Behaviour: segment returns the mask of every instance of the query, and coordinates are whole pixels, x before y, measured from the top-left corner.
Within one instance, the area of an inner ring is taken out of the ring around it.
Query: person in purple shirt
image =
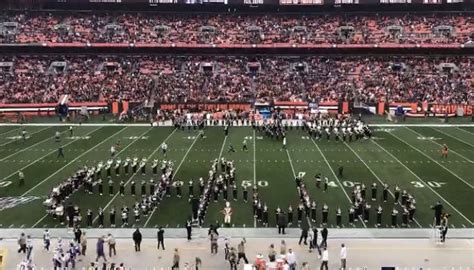
[[[105,256],[104,249],[104,237],[99,237],[96,245],[96,249],[97,255],[96,261],[97,263],[99,259],[101,256],[104,260],[104,262],[107,262],[107,260]]]

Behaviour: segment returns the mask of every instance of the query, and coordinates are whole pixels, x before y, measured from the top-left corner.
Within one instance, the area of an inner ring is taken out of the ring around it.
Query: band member
[[[200,177],[199,181],[199,185],[200,195],[202,195],[204,191],[205,185],[204,181],[202,177]]]
[[[353,206],[352,205],[349,209],[348,214],[349,224],[352,225],[354,224],[355,211]]]
[[[400,196],[400,188],[397,186],[395,186],[394,195],[394,204],[398,204],[398,203]]]
[[[364,209],[364,222],[368,223],[367,222],[369,221],[370,215],[370,211],[371,205],[367,203],[366,202]]]
[[[115,219],[116,215],[115,208],[112,207],[109,213],[110,223],[110,224],[112,228],[115,227]]]
[[[236,183],[234,182],[232,186],[233,200],[236,201],[237,201],[238,196],[238,192]]]
[[[262,222],[264,226],[268,227],[268,208],[266,204],[264,204],[263,209],[263,213]]]
[[[388,196],[388,190],[389,186],[386,184],[385,184],[383,189],[382,196],[383,202],[387,202]]]
[[[377,209],[377,227],[380,227],[382,222],[382,220],[383,208],[379,205]]]
[[[302,203],[301,202],[298,206],[297,211],[297,217],[298,223],[301,223],[303,215],[303,211],[304,207]]]
[[[329,208],[327,204],[324,204],[323,207],[322,211],[323,219],[322,221],[323,225],[326,225],[328,220],[328,216]]]
[[[408,221],[409,213],[408,209],[404,206],[403,205],[402,220],[402,225],[403,227],[407,227],[408,225]]]
[[[131,195],[134,196],[136,195],[136,185],[135,181],[132,180],[131,185],[130,183],[131,191]]]
[[[122,223],[122,227],[127,226],[128,226],[128,209],[127,207],[123,207],[122,209],[121,216]]]
[[[104,225],[104,216],[103,209],[100,207],[98,211],[98,218],[99,228],[102,228]]]
[[[222,197],[224,197],[224,201],[227,201],[228,194],[227,190],[227,186],[224,186],[222,190]]]
[[[108,182],[109,192],[109,196],[113,196],[114,192],[114,187],[113,182],[111,178],[110,177]]]
[[[124,171],[127,176],[129,173],[129,171],[131,159],[127,157],[124,163],[123,164]]]
[[[377,193],[377,184],[374,182],[371,187],[371,197],[372,201],[376,201]]]
[[[98,187],[99,195],[102,196],[103,194],[103,186],[102,179],[99,179],[98,182]]]
[[[123,180],[122,180],[119,185],[120,187],[119,186],[119,191],[121,196],[124,196],[125,188]]]
[[[336,224],[338,228],[340,228],[342,223],[342,215],[341,217],[342,212],[340,208],[338,206],[338,209],[336,211]]]
[[[366,200],[365,199],[366,197],[366,188],[365,184],[362,184],[360,192],[362,199]]]
[[[290,225],[291,227],[293,220],[293,210],[291,205],[289,205],[287,215],[288,221],[288,225]]]
[[[391,224],[392,222],[392,227],[396,227],[397,226],[397,222],[398,210],[397,210],[394,208],[393,208],[391,216],[392,221]]]
[[[92,227],[93,219],[93,214],[91,210],[89,208],[87,211],[87,225],[88,227]]]
[[[141,185],[141,196],[144,197],[146,196],[146,181],[142,180]]]
[[[243,189],[243,198],[245,203],[247,203],[248,199],[248,189],[246,185]]]
[[[224,215],[224,224],[227,224],[225,225],[230,226],[231,223],[232,209],[230,205],[230,202],[226,202],[224,209],[223,208],[222,212]]]
[[[158,160],[156,159],[154,159],[152,165],[152,169],[153,175],[156,175],[157,174],[158,166]]]
[[[315,201],[314,200],[311,204],[311,210],[310,208],[311,214],[311,218],[312,222],[316,222],[316,218],[317,206]]]
[[[317,188],[319,189],[321,186],[321,177],[320,173],[317,173],[315,177],[316,185]]]
[[[448,156],[448,146],[445,144],[443,144],[441,151],[441,157],[443,158],[447,158]]]
[[[115,172],[116,176],[120,176],[120,167],[121,161],[119,160],[117,160],[115,164]]]
[[[134,175],[137,171],[138,165],[138,158],[134,158],[132,164],[132,171]]]
[[[181,188],[181,184],[178,182],[176,182],[176,194],[178,198],[181,198],[182,194]]]
[[[153,179],[150,179],[149,184],[149,194],[150,196],[154,194],[155,192],[155,184]]]
[[[140,209],[139,207],[135,207],[134,209],[134,213],[135,223],[139,223],[140,221]]]
[[[193,179],[189,180],[188,185],[188,191],[189,197],[193,197],[194,195],[194,191],[193,180],[191,180]]]
[[[324,182],[324,187],[323,191],[326,192],[328,187],[329,182],[328,177],[325,177]]]
[[[145,175],[146,173],[146,160],[144,157],[140,163],[140,168],[142,175]]]

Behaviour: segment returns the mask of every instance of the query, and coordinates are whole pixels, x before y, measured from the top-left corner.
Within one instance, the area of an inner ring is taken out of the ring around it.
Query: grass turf
[[[237,201],[230,200],[234,210],[233,223],[236,227],[262,227],[253,217],[251,200],[246,204],[242,198],[242,185],[258,184],[261,200],[269,206],[270,227],[275,225],[275,209],[280,206],[285,212],[289,205],[293,206],[295,217],[298,197],[293,175],[306,171],[305,180],[311,199],[317,201],[318,209],[316,225],[321,225],[321,207],[326,202],[329,206],[329,227],[335,227],[337,207],[341,207],[343,227],[349,227],[347,213],[352,186],[357,183],[365,183],[370,198],[370,185],[375,182],[378,186],[377,202],[370,201],[372,207],[370,220],[366,223],[356,222],[355,227],[374,227],[375,210],[379,204],[384,207],[383,226],[388,226],[390,213],[394,206],[392,197],[386,202],[381,201],[381,187],[385,182],[392,188],[397,185],[415,196],[417,203],[416,221],[410,227],[429,227],[432,223],[433,213],[430,207],[438,200],[442,202],[446,211],[452,214],[450,225],[456,228],[473,227],[474,212],[470,210],[470,199],[473,193],[474,177],[474,127],[374,127],[375,139],[348,143],[322,140],[316,141],[308,137],[305,132],[295,129],[288,132],[288,150],[281,149],[281,142],[266,137],[248,127],[233,127],[226,139],[222,127],[207,127],[204,139],[200,138],[196,130],[176,130],[168,127],[152,128],[148,127],[84,126],[75,128],[74,137],[70,137],[66,127],[47,127],[27,126],[26,129],[31,136],[26,142],[15,138],[22,129],[8,126],[0,128],[0,207],[0,223],[2,227],[61,227],[57,221],[46,215],[42,203],[52,188],[73,173],[81,165],[92,165],[108,159],[110,146],[120,140],[119,158],[132,157],[146,157],[149,161],[164,158],[158,150],[164,140],[169,144],[168,159],[174,160],[175,182],[183,181],[182,198],[176,198],[176,190],[172,188],[172,196],[164,199],[151,216],[142,218],[137,226],[156,227],[182,227],[190,212],[188,200],[188,180],[194,180],[194,193],[198,193],[198,178],[207,176],[212,160],[221,157],[234,160],[237,169],[236,178],[239,188]],[[105,222],[108,227],[108,210],[112,207],[132,206],[137,198],[131,196],[128,184],[125,196],[117,196],[119,181],[136,182],[138,191],[142,180],[149,181],[152,176],[149,164],[147,174],[113,176],[115,194],[108,195],[108,185],[104,184],[105,195],[88,195],[79,190],[68,200],[80,206],[84,217],[88,207],[96,213],[99,207],[106,208]],[[223,216],[220,212],[224,205],[222,196],[218,202],[211,201],[204,225],[223,221]],[[318,172],[329,178],[330,184],[327,193],[315,187],[314,176]],[[53,133],[59,130],[62,134],[61,144],[65,150],[65,158],[57,158],[58,143],[53,140]],[[440,159],[440,148],[445,142],[450,148],[449,159]],[[17,170],[25,172],[26,185],[19,187]],[[344,177],[337,177],[337,167],[344,166]],[[242,141],[247,137],[248,151],[241,151]],[[227,151],[230,144],[237,150],[234,154]]]

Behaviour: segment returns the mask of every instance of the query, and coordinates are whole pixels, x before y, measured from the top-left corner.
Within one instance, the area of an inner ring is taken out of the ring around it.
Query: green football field
[[[21,128],[17,126],[0,126],[0,223],[2,228],[52,228],[61,226],[58,221],[46,215],[45,208],[42,204],[52,188],[63,181],[82,165],[92,166],[109,158],[111,145],[121,140],[118,158],[135,157],[149,159],[147,175],[135,174],[116,176],[112,173],[116,193],[121,180],[129,184],[133,179],[139,192],[141,180],[149,180],[153,177],[150,167],[151,160],[164,158],[158,148],[165,140],[169,146],[167,159],[174,161],[175,183],[183,182],[182,197],[178,198],[174,187],[171,197],[166,197],[150,216],[140,219],[140,224],[135,224],[131,216],[131,226],[150,227],[183,227],[191,208],[188,202],[188,180],[194,179],[194,191],[198,190],[198,177],[207,178],[212,160],[221,157],[234,160],[236,167],[236,178],[239,188],[237,201],[231,200],[233,211],[232,224],[236,227],[262,227],[254,220],[251,202],[245,203],[242,198],[242,185],[258,185],[261,200],[268,205],[270,226],[275,226],[275,209],[280,206],[285,212],[290,204],[296,210],[299,197],[293,176],[305,171],[304,179],[312,199],[318,203],[317,226],[321,223],[321,209],[324,202],[329,205],[329,227],[335,227],[337,207],[341,207],[343,227],[349,228],[347,211],[350,205],[350,195],[354,185],[364,183],[367,187],[367,196],[370,197],[370,185],[375,182],[378,186],[377,202],[370,201],[372,207],[370,219],[368,223],[356,222],[353,227],[375,228],[375,210],[379,204],[384,207],[383,228],[390,225],[390,214],[394,205],[392,196],[385,204],[381,199],[383,183],[389,184],[391,192],[396,185],[415,196],[417,209],[414,222],[409,224],[411,228],[430,227],[433,222],[433,211],[429,208],[439,200],[451,215],[450,226],[454,228],[472,228],[474,219],[472,204],[474,181],[474,127],[434,126],[386,127],[374,127],[374,139],[347,143],[325,140],[315,141],[300,129],[293,129],[287,133],[288,149],[283,151],[280,141],[270,139],[249,127],[233,127],[226,138],[222,127],[206,127],[204,138],[199,138],[197,130],[176,130],[171,127],[127,126],[75,126],[73,137],[69,137],[68,126],[25,126],[30,137],[25,141],[19,138]],[[111,207],[120,208],[125,205],[131,207],[137,198],[131,196],[127,184],[125,197],[108,193],[108,185],[104,183],[104,196],[85,194],[81,189],[67,200],[80,206],[83,218],[89,208],[96,214],[99,207],[105,208],[105,220],[108,227],[108,212]],[[223,221],[221,210],[225,204],[221,196],[217,203],[211,201],[205,220],[205,225]],[[330,179],[328,192],[316,187],[314,177],[317,172]],[[65,158],[57,158],[58,143],[52,138],[56,131],[62,132],[61,141],[65,151]],[[440,155],[441,144],[448,144],[450,151],[448,159],[442,159]],[[19,187],[18,170],[24,171],[26,184]],[[337,177],[338,166],[344,166],[344,177]],[[243,139],[247,137],[248,151],[241,151]],[[236,153],[227,153],[230,143],[237,149]]]

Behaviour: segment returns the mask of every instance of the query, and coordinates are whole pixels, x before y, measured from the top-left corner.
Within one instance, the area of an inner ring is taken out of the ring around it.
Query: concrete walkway
[[[338,269],[339,263],[339,251],[341,243],[345,243],[348,250],[348,269],[379,269],[383,266],[393,266],[399,269],[463,270],[474,269],[474,239],[448,239],[445,245],[437,245],[431,238],[421,239],[392,239],[368,238],[364,239],[336,238],[334,231],[332,236],[328,242],[329,254],[329,269]],[[229,264],[224,260],[223,243],[224,230],[220,230],[219,254],[211,255],[209,249],[209,241],[204,237],[196,238],[189,242],[182,238],[166,238],[169,232],[165,230],[165,251],[156,249],[156,239],[145,239],[142,244],[142,252],[136,253],[134,249],[131,237],[117,239],[117,256],[107,260],[117,263],[124,262],[126,266],[134,270],[143,269],[170,269],[174,248],[178,248],[181,256],[181,269],[185,269],[184,262],[193,263],[196,257],[202,258],[202,269],[229,269]],[[17,253],[16,235],[10,235],[9,239],[0,240],[0,256],[3,256],[3,269],[14,270],[24,256]],[[247,237],[246,252],[249,260],[253,262],[257,253],[261,253],[266,257],[269,245],[273,243],[277,252],[279,252],[281,238],[276,235],[272,237],[258,238]],[[311,269],[319,269],[320,261],[317,256],[317,252],[309,253],[306,245],[298,246],[298,240],[293,233],[284,237],[288,248],[293,248],[297,256],[299,264],[303,262],[308,262]],[[52,252],[42,251],[42,240],[35,238],[34,243],[33,261],[39,269],[52,269]],[[75,269],[82,269],[95,259],[96,235],[100,231],[86,230],[88,237],[88,250],[86,255]],[[231,246],[236,247],[241,237],[231,237]],[[57,239],[52,239],[52,249],[57,245]],[[66,233],[64,239],[72,238],[72,233]],[[102,230],[100,235],[107,234],[109,230]],[[111,231],[119,238],[119,231]],[[244,269],[243,264],[240,264],[238,269]],[[145,231],[147,235],[153,232]]]

